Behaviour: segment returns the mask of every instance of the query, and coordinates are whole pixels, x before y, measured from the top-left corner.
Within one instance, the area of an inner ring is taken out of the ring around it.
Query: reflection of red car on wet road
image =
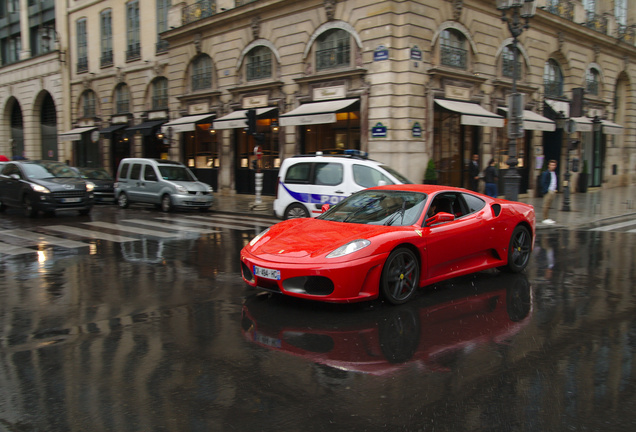
[[[491,268],[500,268],[518,273],[526,267],[534,244],[535,216],[533,206],[492,198],[463,189],[428,185],[393,185],[373,188],[356,193],[328,210],[316,219],[292,219],[277,224],[255,237],[241,252],[241,267],[244,280],[251,286],[296,297],[333,302],[352,302],[377,298],[381,293],[388,302],[399,304],[411,299],[417,288],[443,280]]]
[[[246,300],[242,314],[242,328],[244,336],[250,341],[271,349],[299,356],[314,362],[344,370],[376,374],[390,373],[410,364],[416,364],[428,370],[447,370],[457,354],[487,343],[505,343],[530,321],[532,299],[530,285],[524,274],[488,275],[454,283],[454,287],[396,308],[381,307],[377,310],[348,310],[346,314],[332,306],[316,310],[314,306],[293,301],[291,305],[283,299],[252,295]]]

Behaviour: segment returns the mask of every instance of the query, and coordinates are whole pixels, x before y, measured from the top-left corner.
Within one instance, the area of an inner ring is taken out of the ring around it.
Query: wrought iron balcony
[[[606,16],[600,15],[590,11],[586,11],[586,21],[584,25],[589,28],[602,33],[607,34],[608,24],[608,20]]]
[[[129,61],[136,60],[141,58],[141,47],[139,42],[128,45],[128,48],[126,52],[126,60]]]
[[[102,52],[102,54],[100,58],[100,65],[103,69],[103,67],[108,67],[113,65],[113,53],[111,49],[110,51],[106,51]]]
[[[89,71],[88,70],[88,58],[86,57],[79,57],[77,61],[77,73],[81,73]]]
[[[169,45],[168,41],[162,39],[158,39],[160,40],[156,43],[156,52],[157,54],[167,52],[169,49]]]
[[[636,33],[633,25],[631,26],[619,25],[618,30],[617,38],[627,43],[633,44],[636,39]]]
[[[191,5],[185,6],[182,10],[182,25],[186,25],[193,22],[212,16],[216,13],[216,0],[201,0]]]
[[[245,4],[251,3],[256,1],[258,0],[235,0],[235,7],[237,7],[241,6]]]
[[[546,6],[545,10],[553,14],[572,21],[574,18],[574,2],[570,0],[553,0],[548,2]]]

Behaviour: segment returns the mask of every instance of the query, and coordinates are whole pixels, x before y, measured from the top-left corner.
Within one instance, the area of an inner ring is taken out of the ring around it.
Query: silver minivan
[[[212,187],[197,180],[195,176],[186,166],[179,162],[159,159],[139,158],[124,158],[119,165],[115,185],[115,195],[118,205],[122,208],[127,208],[131,203],[154,204],[164,212],[168,212],[175,208],[194,208],[205,212],[213,203]]]

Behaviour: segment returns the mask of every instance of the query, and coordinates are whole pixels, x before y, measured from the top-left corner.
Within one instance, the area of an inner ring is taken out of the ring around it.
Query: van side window
[[[141,167],[143,165],[135,163],[137,164],[133,164],[132,168],[130,172],[130,177],[128,177],[132,180],[139,180],[140,177]]]
[[[120,174],[119,178],[123,179],[127,179],[128,177],[129,170],[130,164],[128,163],[124,163],[121,168],[120,170]]]
[[[293,165],[289,167],[285,176],[284,183],[300,184],[308,184],[310,181],[311,167],[312,163],[299,163]]]
[[[315,185],[322,185],[333,186],[341,184],[343,180],[343,165],[339,163],[317,163],[315,167]]]
[[[373,187],[378,186],[380,181],[384,181],[384,184],[388,185],[395,184],[390,179],[379,171],[365,165],[353,164],[353,171],[354,181],[359,185],[365,188]]]
[[[144,169],[144,180],[149,181],[157,181],[157,177],[156,173],[151,165],[146,165]]]

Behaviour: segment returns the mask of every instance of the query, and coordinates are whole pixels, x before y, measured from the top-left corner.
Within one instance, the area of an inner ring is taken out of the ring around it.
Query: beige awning
[[[607,120],[601,120],[602,124],[602,129],[605,134],[616,135],[622,135],[624,130],[623,126],[620,125]]]
[[[554,121],[529,110],[523,110],[523,129],[528,130],[532,130],[552,132],[556,130],[556,124]],[[499,110],[503,111],[507,113],[509,109],[500,107]]]
[[[163,134],[167,134],[169,129],[167,128],[172,128],[173,133],[185,132],[194,131],[198,123],[209,123],[215,115],[213,114],[205,114],[201,115],[197,115],[185,116],[168,122],[163,124],[161,129]]]
[[[440,106],[448,110],[461,114],[461,124],[468,125],[491,127],[504,127],[504,118],[487,110],[476,103],[463,102],[437,99],[434,100]]]
[[[59,134],[59,141],[76,141],[81,140],[83,134],[90,131],[97,129],[96,127],[92,126],[90,127],[84,127],[76,128],[66,132]]]
[[[279,122],[281,126],[289,126],[336,123],[336,113],[345,110],[360,100],[356,99],[345,99],[325,101],[302,104],[302,105],[289,112],[279,116]]]
[[[218,130],[225,129],[230,129],[243,128],[247,127],[247,110],[236,110],[218,119],[213,122],[213,128]],[[265,107],[261,108],[257,108],[256,110],[257,118],[272,111],[278,109],[275,107]]]

